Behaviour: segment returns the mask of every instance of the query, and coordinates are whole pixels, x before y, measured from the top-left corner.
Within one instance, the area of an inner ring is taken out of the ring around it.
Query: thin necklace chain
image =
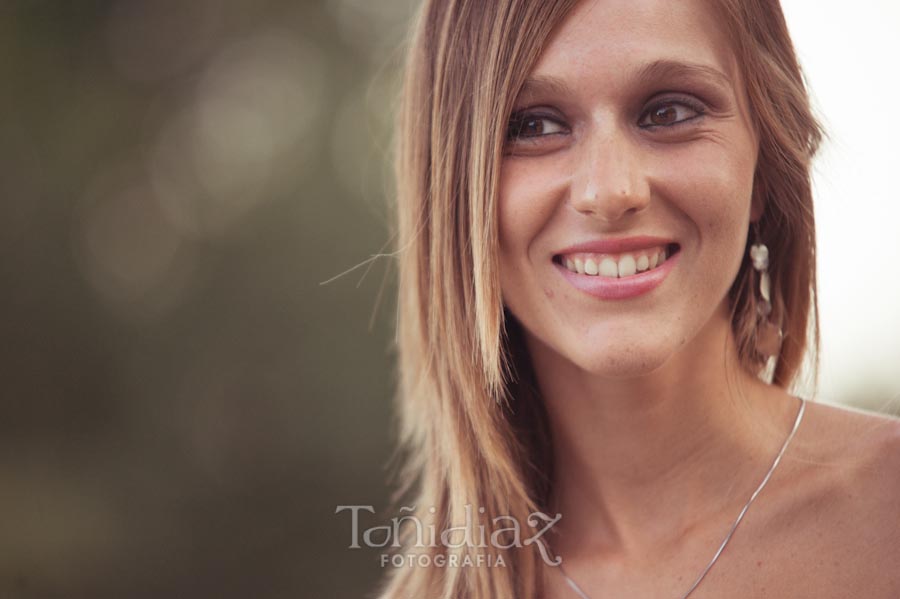
[[[796,432],[802,420],[806,404],[805,398],[800,398],[801,404],[792,429],[764,478],[746,503],[713,557],[694,583],[680,599],[686,599],[698,586],[719,558],[750,506],[766,485],[781,460]],[[560,563],[560,570],[568,584],[581,599],[591,599],[565,572]]]

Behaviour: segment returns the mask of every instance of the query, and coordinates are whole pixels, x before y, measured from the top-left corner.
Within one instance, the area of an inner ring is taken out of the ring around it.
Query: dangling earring
[[[771,293],[771,283],[768,271],[769,263],[769,251],[767,247],[761,240],[758,223],[753,223],[755,243],[750,247],[750,256],[753,267],[759,274],[759,283],[758,287],[759,299],[756,303],[756,310],[758,315],[757,350],[766,361],[776,358],[780,350],[783,337],[783,333],[780,327],[771,321],[769,317],[772,312]]]

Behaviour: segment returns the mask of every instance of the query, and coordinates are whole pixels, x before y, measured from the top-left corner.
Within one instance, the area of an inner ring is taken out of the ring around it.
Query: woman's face
[[[653,371],[712,322],[723,323],[728,292],[741,263],[749,223],[763,208],[750,203],[758,146],[748,114],[746,95],[725,35],[711,10],[701,1],[603,0],[581,2],[554,33],[516,102],[503,163],[500,196],[500,266],[504,303],[524,326],[531,346],[554,352],[586,370],[606,376],[630,376]]]

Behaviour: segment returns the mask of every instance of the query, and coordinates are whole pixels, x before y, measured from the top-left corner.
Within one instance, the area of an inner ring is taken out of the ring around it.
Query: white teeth
[[[649,258],[645,255],[641,255],[637,261],[636,267],[638,272],[643,272],[649,268]]]
[[[618,277],[618,267],[616,262],[612,259],[607,257],[602,260],[599,266],[599,275],[607,277]]]
[[[665,248],[646,250],[646,252],[636,256],[628,253],[622,254],[618,257],[618,262],[611,256],[594,256],[588,257],[583,255],[572,258],[566,256],[563,261],[566,268],[570,271],[591,276],[598,276],[613,278],[626,277],[653,269],[665,262],[668,252]]]
[[[625,254],[620,259],[618,265],[618,273],[619,277],[630,276],[636,274],[636,262],[633,256],[629,254]]]

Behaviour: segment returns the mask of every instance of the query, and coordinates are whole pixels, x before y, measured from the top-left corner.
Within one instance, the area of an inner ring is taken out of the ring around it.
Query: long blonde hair
[[[497,197],[502,156],[509,116],[518,92],[556,26],[567,16],[577,0],[426,0],[418,15],[410,44],[397,124],[396,210],[399,287],[397,322],[399,434],[404,464],[395,501],[415,505],[415,516],[443,530],[466,522],[467,504],[486,526],[499,516],[511,517],[524,526],[531,514],[546,507],[550,486],[551,443],[546,419],[517,322],[504,310],[498,273]],[[723,0],[714,2],[733,40],[735,55],[743,69],[754,120],[761,139],[754,191],[767,201],[759,229],[776,259],[771,270],[773,314],[785,331],[773,382],[785,387],[794,377],[808,345],[818,348],[818,332],[808,344],[808,321],[817,322],[815,295],[815,240],[809,168],[821,135],[810,108],[803,80],[777,0]],[[380,594],[383,599],[532,599],[541,595],[541,557],[536,544],[506,551],[495,547],[439,546],[417,543],[415,527],[407,526],[399,553],[435,557],[502,556],[504,567],[420,567],[416,565],[393,568]],[[732,321],[743,365],[755,373],[759,365],[755,347],[756,316],[752,299],[751,271],[743,265],[731,289]]]

